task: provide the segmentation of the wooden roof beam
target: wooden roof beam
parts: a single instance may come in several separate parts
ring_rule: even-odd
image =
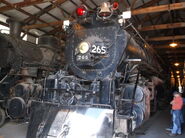
[[[8,11],[9,10],[13,10],[15,8],[21,8],[31,6],[37,4],[45,3],[49,1],[52,1],[50,0],[31,0],[29,1],[25,1],[17,3],[13,3],[12,6],[8,5],[0,7],[0,12]]]
[[[138,27],[138,30],[141,31],[148,31],[155,30],[168,29],[177,28],[181,28],[185,27],[185,22],[180,22],[178,23],[173,23],[165,24],[155,25],[143,27]]]
[[[45,13],[57,20],[59,20],[61,19],[48,12]],[[34,7],[40,10],[42,10],[42,8],[38,7],[40,6],[34,5]]]
[[[161,12],[168,11],[172,10],[185,9],[185,2],[179,2],[181,3],[176,3],[165,5],[155,6],[144,8],[142,8],[136,9],[132,11],[132,15],[137,15],[151,13]]]
[[[29,23],[30,21],[39,19],[39,17],[46,13],[47,12],[48,12],[53,9],[57,7],[52,5],[54,4],[52,4],[48,6],[37,13],[36,14],[35,13],[33,17],[31,16],[25,19],[24,20],[23,22]],[[59,5],[67,1],[68,0],[56,0],[53,2],[57,5]],[[52,2],[51,0],[50,2]]]
[[[63,23],[63,21],[54,21],[54,22],[39,24],[27,25],[22,28],[25,29],[29,29],[42,28],[50,26],[55,26],[64,24]]]
[[[174,36],[168,36],[154,37],[146,39],[148,41],[163,41],[172,40],[176,40],[185,39],[185,35],[178,35]]]
[[[17,10],[28,16],[30,16],[34,18],[34,16],[26,11],[20,8],[15,8]],[[11,6],[13,5],[5,0],[1,0],[1,2],[7,5],[12,7],[13,8],[15,7]],[[43,21],[45,20],[38,19],[39,21],[47,24],[47,22]],[[46,31],[42,30],[41,31],[46,33]],[[54,25],[53,27],[55,28]]]
[[[174,28],[185,27],[185,23],[183,21],[182,23],[166,24],[161,25],[157,25],[149,26],[149,30],[147,26],[146,30],[145,27],[139,29],[140,31],[144,31],[147,30],[145,31],[151,30],[155,30],[158,26],[158,29],[169,29]],[[154,8],[153,12],[156,12],[156,7],[159,8],[158,11],[159,12],[161,11],[160,6],[153,6],[155,7],[150,7],[148,8],[152,8],[148,10],[150,11],[148,13],[147,8],[137,9],[138,10],[133,10],[132,13],[134,15],[140,14],[151,13],[152,11],[153,10],[150,10]],[[180,9],[185,8],[185,2],[180,2],[182,3],[175,3],[175,6],[174,4],[170,5],[172,4],[168,5],[161,5],[161,6],[165,7],[164,6],[172,7],[169,9]],[[140,10],[138,11],[142,10],[145,12],[143,13],[137,11]],[[43,27],[48,27],[45,25],[44,24]],[[38,24],[38,26],[42,26],[42,25]],[[63,0],[64,3],[66,0]],[[33,25],[36,26],[37,28],[37,25]],[[61,0],[61,4],[62,2],[62,0]],[[164,12],[164,7],[163,9]],[[168,8],[167,10],[169,10]]]

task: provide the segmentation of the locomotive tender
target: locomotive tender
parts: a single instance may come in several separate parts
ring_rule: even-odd
[[[67,62],[66,69],[58,71],[56,74],[48,76],[44,81],[44,87],[41,99],[32,103],[32,111],[31,118],[27,134],[27,138],[106,138],[126,137],[137,128],[142,125],[143,122],[149,118],[150,110],[150,103],[153,99],[156,93],[155,88],[161,81],[157,76],[161,69],[156,59],[156,55],[147,44],[143,43],[138,44],[130,34],[125,30],[123,25],[124,21],[123,17],[117,15],[117,4],[115,3],[111,5],[109,2],[103,2],[101,6],[94,12],[89,12],[85,6],[82,6],[77,9],[78,20],[73,22],[65,22],[64,26],[67,33],[66,49],[65,53]]]

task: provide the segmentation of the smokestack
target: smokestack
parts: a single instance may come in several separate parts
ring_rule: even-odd
[[[8,20],[7,18],[6,22],[9,24],[10,30],[10,35],[14,36],[18,38],[20,38],[22,30],[22,24],[20,22],[9,18]]]

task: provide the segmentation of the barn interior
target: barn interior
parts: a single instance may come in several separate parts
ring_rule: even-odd
[[[152,74],[157,74],[152,79],[152,86],[155,82],[162,84],[155,87],[153,98],[151,103],[150,118],[129,137],[140,138],[168,138],[169,136],[165,129],[169,127],[171,123],[171,116],[170,111],[171,107],[170,102],[172,100],[173,92],[178,91],[185,99],[185,30],[185,0],[0,0],[0,126],[0,138],[26,138],[27,132],[29,129],[28,125],[30,120],[30,114],[25,118],[21,116],[21,120],[15,117],[19,111],[17,108],[6,109],[6,105],[11,106],[9,102],[10,98],[12,101],[12,107],[15,101],[20,99],[16,97],[9,97],[9,93],[13,93],[15,89],[14,85],[18,83],[27,82],[26,84],[21,84],[21,86],[27,87],[27,83],[37,80],[33,87],[38,93],[43,91],[41,80],[45,80],[42,75],[47,76],[54,72],[64,69],[67,62],[65,59],[66,42],[70,41],[66,31],[66,26],[70,22],[78,20],[78,13],[84,11],[77,11],[78,8],[83,6],[91,12],[97,12],[96,9],[101,6],[102,2],[109,2],[116,10],[116,14],[122,14],[123,20],[120,21],[125,30],[135,39],[136,43],[140,43],[142,41],[143,48],[146,48],[154,54],[158,62],[152,66],[157,68],[146,73],[144,72],[150,69],[150,67],[141,70],[148,76]],[[174,135],[178,138],[185,138],[185,129],[182,129],[182,135]],[[37,72],[42,71],[41,75],[37,76],[35,72],[35,67],[37,67]],[[74,27],[78,30],[81,26],[80,23]],[[6,51],[7,47],[14,50]],[[31,100],[38,100],[36,97]],[[83,138],[78,136],[74,138]],[[21,61],[25,61],[24,65]],[[160,70],[158,70],[158,66],[160,66]],[[40,55],[44,53],[44,56]],[[16,79],[20,77],[20,80]],[[123,15],[127,16],[124,18]],[[16,87],[20,90],[21,88]],[[95,138],[99,137],[91,137]]]

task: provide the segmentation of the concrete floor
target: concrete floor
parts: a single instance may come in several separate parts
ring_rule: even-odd
[[[136,138],[168,138],[170,137],[166,134],[165,127],[166,129],[169,125],[170,119],[170,115],[168,111],[162,111],[157,113],[151,118],[151,119],[144,124],[142,128],[137,131],[137,133]],[[0,138],[1,138],[2,135],[2,138],[26,138],[27,124],[28,123],[23,123],[19,124],[12,122],[8,122],[10,123],[6,123],[1,129],[0,127]],[[180,136],[176,136],[176,138],[185,138],[185,133],[182,133],[184,134]]]
[[[2,137],[3,138],[26,138],[27,126],[29,125],[26,123],[22,123],[18,124],[14,122],[10,122],[6,123],[1,129],[0,127],[0,138]]]
[[[170,117],[170,112],[166,110],[167,111],[161,111],[154,115],[149,121],[145,123],[141,129],[140,131],[139,129],[139,133],[141,133],[142,135],[137,134],[136,138],[167,138],[171,137],[167,135],[165,128],[168,128],[170,124],[171,116]],[[175,138],[185,138],[185,130],[182,135],[175,136]],[[143,132],[144,134],[142,134]]]

